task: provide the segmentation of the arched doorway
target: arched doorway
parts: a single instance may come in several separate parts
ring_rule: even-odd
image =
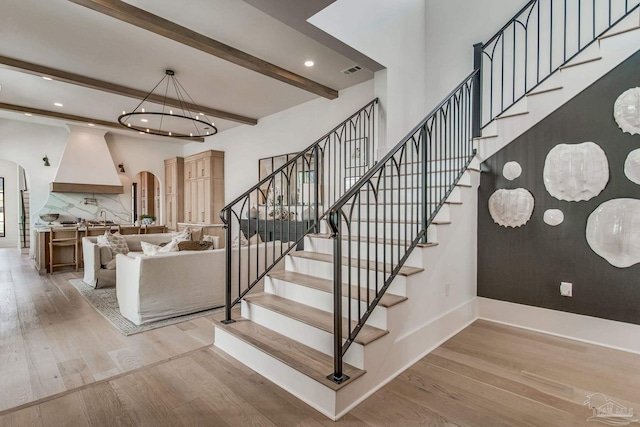
[[[140,221],[145,218],[150,218],[153,223],[161,216],[160,203],[161,199],[160,182],[157,176],[150,172],[146,171],[142,171],[135,175],[132,184],[132,216],[134,221]]]

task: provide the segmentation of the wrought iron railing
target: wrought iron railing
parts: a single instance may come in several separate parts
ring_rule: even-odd
[[[304,236],[313,231],[319,232],[319,221],[324,217],[326,208],[332,204],[373,165],[377,137],[376,120],[378,99],[374,99],[313,144],[290,159],[221,210],[220,215],[226,227],[226,311],[225,322],[232,322],[231,309],[252,289],[293,249],[302,246]]]
[[[327,221],[333,237],[334,299],[334,372],[328,378],[339,383],[347,379],[342,370],[342,358],[415,247],[420,243],[427,241],[427,230],[473,158],[474,154],[472,131],[472,100],[474,87],[477,83],[478,72],[474,71],[413,130],[343,195],[327,212]],[[343,314],[343,297],[348,303]],[[343,336],[343,321],[346,325],[347,334]],[[357,304],[350,304],[353,298]]]
[[[639,7],[640,0],[532,0],[527,3],[504,27],[485,43],[475,46],[481,52],[482,98],[482,126],[485,126],[549,77],[553,73],[572,59],[630,13]]]

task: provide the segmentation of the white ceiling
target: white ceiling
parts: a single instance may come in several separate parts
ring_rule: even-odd
[[[166,68],[175,69],[178,80],[197,104],[258,119],[316,98],[314,94],[273,79],[155,34],[65,0],[1,0],[0,27],[0,55],[118,84],[148,92],[163,76]],[[170,0],[129,0],[128,3],[334,89],[339,90],[372,78],[374,73],[368,69],[346,76],[341,70],[351,67],[355,62],[240,0],[192,0],[185,2]],[[123,110],[130,111],[138,104],[138,100],[56,81],[46,81],[39,77],[0,67],[0,102],[88,117],[114,122]],[[240,125],[234,122],[213,118],[220,132]],[[317,64],[310,69],[303,64],[308,58]],[[0,113],[4,117],[15,117],[15,113]],[[54,102],[64,103],[64,107],[54,107]]]

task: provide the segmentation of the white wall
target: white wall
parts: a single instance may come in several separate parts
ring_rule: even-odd
[[[473,44],[480,42],[485,43],[512,18],[524,5],[526,1],[500,0],[484,0],[480,1],[456,0],[426,0],[426,12],[425,35],[427,42],[425,46],[427,64],[424,77],[428,83],[424,101],[430,110],[436,105],[458,84],[473,70]]]
[[[160,212],[155,214],[157,218],[157,223],[165,223],[164,212],[164,180],[165,176],[164,169],[164,160],[178,156],[183,156],[184,145],[165,139],[143,138],[131,137],[127,135],[108,133],[105,138],[115,166],[123,162],[125,173],[117,173],[124,188],[123,199],[131,200],[131,186],[137,174],[144,171],[148,171],[155,175],[160,182],[160,191],[162,196],[160,200]]]
[[[375,60],[385,66],[386,70],[376,73],[376,95],[381,99],[381,109],[386,119],[386,140],[383,144],[392,147],[423,118],[427,111],[424,103],[427,87],[424,70],[428,66],[425,48],[426,23],[425,0],[338,0],[311,18],[309,22]]]
[[[18,171],[18,165],[12,161],[0,160],[0,177],[4,178],[5,237],[0,237],[0,247],[19,247],[19,221],[20,217],[19,202]]]
[[[185,156],[212,149],[225,151],[225,199],[229,202],[258,182],[258,159],[287,153],[298,152],[312,144],[374,98],[374,82],[371,80],[341,91],[338,98],[330,101],[320,98],[260,119],[256,126],[239,126],[210,138],[204,143],[193,143],[185,146]]]

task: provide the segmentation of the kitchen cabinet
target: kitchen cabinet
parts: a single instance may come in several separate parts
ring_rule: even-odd
[[[185,165],[183,157],[176,157],[169,159],[165,159],[165,223],[169,231],[176,231],[178,222],[184,222],[184,169]]]
[[[210,150],[184,158],[185,167],[184,198],[184,220],[190,223],[213,224],[221,222],[218,213],[224,206],[224,151]]]

